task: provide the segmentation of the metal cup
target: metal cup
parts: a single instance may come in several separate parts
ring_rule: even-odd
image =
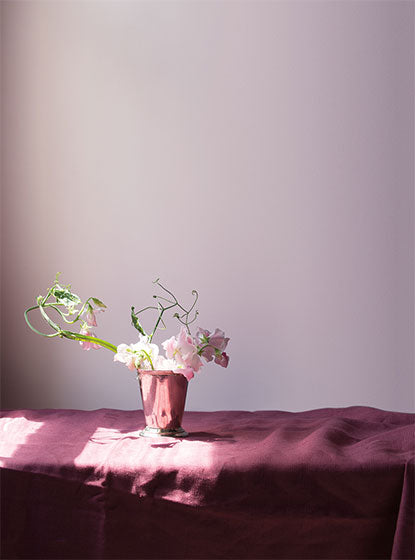
[[[181,426],[184,410],[188,384],[186,377],[181,374],[176,374],[172,371],[154,370],[138,370],[138,377],[140,388],[146,425],[145,429],[139,432],[139,435],[143,437],[156,437],[160,436],[177,437],[185,437],[189,435]]]

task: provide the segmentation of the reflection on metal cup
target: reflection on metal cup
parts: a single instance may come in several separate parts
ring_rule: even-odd
[[[140,432],[140,436],[145,437],[156,437],[160,436],[179,437],[185,437],[188,435],[181,426],[184,410],[188,384],[186,377],[181,374],[177,374],[172,371],[156,370],[138,370],[138,375],[145,419],[146,423],[146,428]]]

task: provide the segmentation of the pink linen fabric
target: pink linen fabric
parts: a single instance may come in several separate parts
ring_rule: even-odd
[[[56,410],[26,410],[4,411],[0,419],[0,463],[2,470],[2,558],[177,558],[378,559],[382,558],[407,559],[414,557],[414,415],[361,407],[339,408],[296,413],[272,411],[246,412],[185,412],[183,426],[190,434],[190,438],[178,440],[172,438],[144,439],[137,436],[144,423],[142,411],[99,410],[95,411]]]

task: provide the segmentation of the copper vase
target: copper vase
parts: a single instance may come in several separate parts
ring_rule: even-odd
[[[138,377],[140,388],[146,425],[145,429],[139,432],[141,437],[156,437],[160,436],[177,437],[185,437],[189,435],[181,426],[185,405],[188,383],[186,377],[181,374],[176,374],[172,371],[156,370],[138,370]]]

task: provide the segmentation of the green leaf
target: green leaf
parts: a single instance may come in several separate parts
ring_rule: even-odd
[[[93,297],[92,300],[96,306],[104,308],[107,308],[107,306],[101,301],[97,298]]]
[[[143,336],[147,336],[137,317],[134,313],[134,307],[131,307],[131,316],[132,324]]]
[[[52,294],[56,299],[57,303],[63,304],[67,307],[76,305],[81,303],[81,299],[75,294],[66,289],[59,286],[55,286],[57,287],[52,290]]]

